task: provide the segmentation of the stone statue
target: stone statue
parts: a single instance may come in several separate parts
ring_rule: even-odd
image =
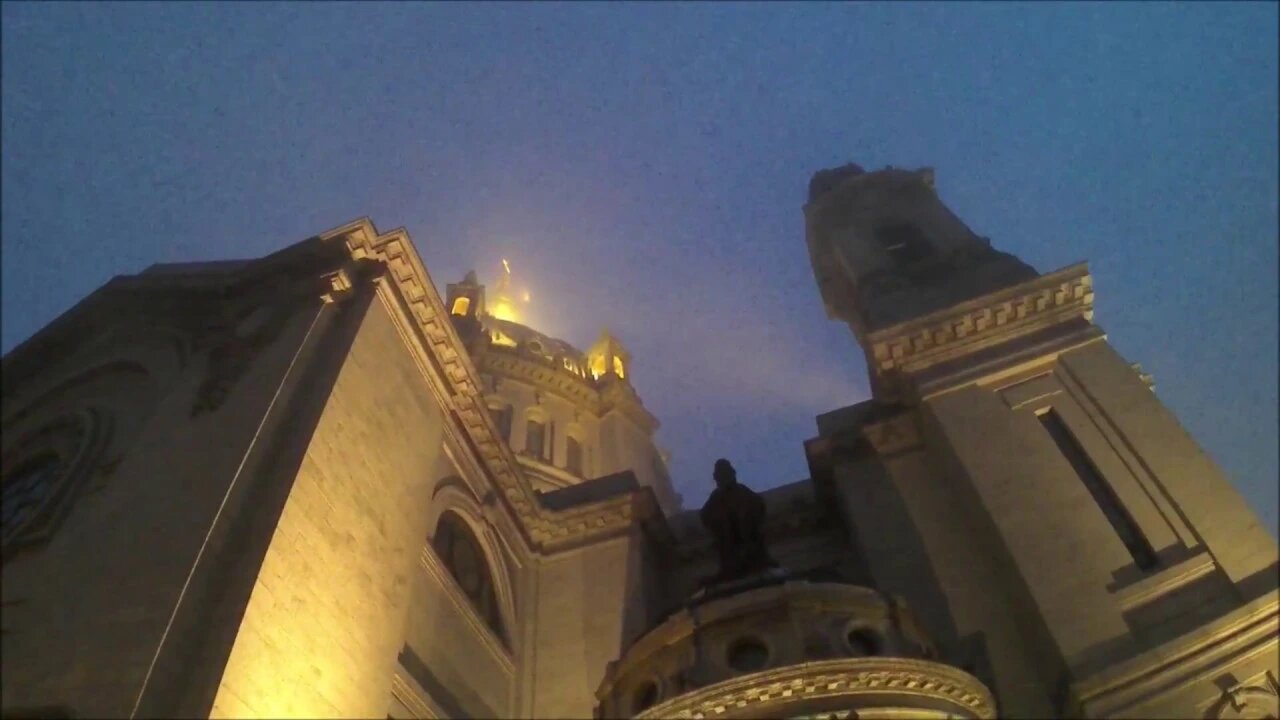
[[[778,566],[768,554],[764,539],[765,503],[761,496],[737,481],[735,469],[727,459],[720,459],[715,462],[713,477],[717,486],[700,511],[701,521],[713,536],[719,557],[719,572],[703,580],[703,586],[715,585],[747,577]]]

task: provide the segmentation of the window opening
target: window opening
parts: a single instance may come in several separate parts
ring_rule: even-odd
[[[571,473],[578,476],[583,476],[582,447],[579,441],[574,436],[566,436],[566,469]]]
[[[432,543],[436,553],[478,614],[503,642],[507,642],[502,625],[490,569],[478,541],[465,521],[452,512],[446,512],[441,515]]]
[[[1070,430],[1054,410],[1050,409],[1038,415],[1040,422],[1066,458],[1132,556],[1136,565],[1143,570],[1151,569],[1157,565],[1157,559],[1151,546],[1121,502],[1110,485],[1100,473]]]
[[[532,419],[527,420],[525,452],[540,459],[544,458],[545,454],[545,426],[542,422]]]

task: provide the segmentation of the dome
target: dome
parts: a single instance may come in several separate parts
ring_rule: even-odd
[[[538,356],[581,378],[587,378],[587,359],[585,353],[564,340],[552,337],[517,322],[502,319],[486,314],[477,317],[483,333],[487,336],[490,348],[505,348],[523,350]]]
[[[586,351],[521,323],[528,293],[513,290],[509,263],[505,263],[492,294],[471,272],[460,282],[447,285],[446,302],[453,323],[465,343],[483,384],[485,403],[499,436],[505,440],[536,492],[550,492],[622,472],[632,472],[640,484],[653,488],[660,507],[668,514],[678,511],[681,500],[672,487],[667,456],[654,442],[658,420],[646,409],[631,382],[631,357],[620,341],[606,330]]]

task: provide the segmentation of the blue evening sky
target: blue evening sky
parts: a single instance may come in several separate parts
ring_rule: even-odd
[[[406,226],[440,289],[472,267],[491,279],[505,255],[532,294],[532,325],[584,347],[607,325],[635,354],[632,378],[663,425],[659,441],[673,452],[675,480],[691,506],[706,498],[713,460],[727,455],[757,490],[807,477],[801,441],[816,434],[814,415],[867,398],[866,370],[848,329],[825,318],[805,252],[801,209],[812,172],[853,160],[865,166],[935,166],[940,196],[976,231],[1045,272],[1087,259],[1095,275],[1098,321],[1122,354],[1154,374],[1159,395],[1222,466],[1275,533],[1277,522],[1277,4],[614,4],[4,3],[3,36],[3,350],[8,350],[111,277],[161,262],[256,257],[367,214],[383,229]]]

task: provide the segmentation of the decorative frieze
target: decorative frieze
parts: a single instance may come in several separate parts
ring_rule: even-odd
[[[900,658],[875,658],[861,657],[809,662],[754,674],[690,692],[636,714],[636,718],[673,718],[686,719],[777,716],[790,708],[811,713],[835,710],[815,707],[818,703],[846,708],[889,706],[901,708],[935,709],[939,703],[949,707],[950,717],[996,718],[993,698],[981,683],[962,671],[931,661]]]
[[[1092,279],[1085,264],[1080,264],[965,302],[951,308],[874,332],[868,337],[873,363],[872,372],[882,373],[900,370],[918,370],[1069,319],[1081,317],[1091,321],[1093,300]]]

